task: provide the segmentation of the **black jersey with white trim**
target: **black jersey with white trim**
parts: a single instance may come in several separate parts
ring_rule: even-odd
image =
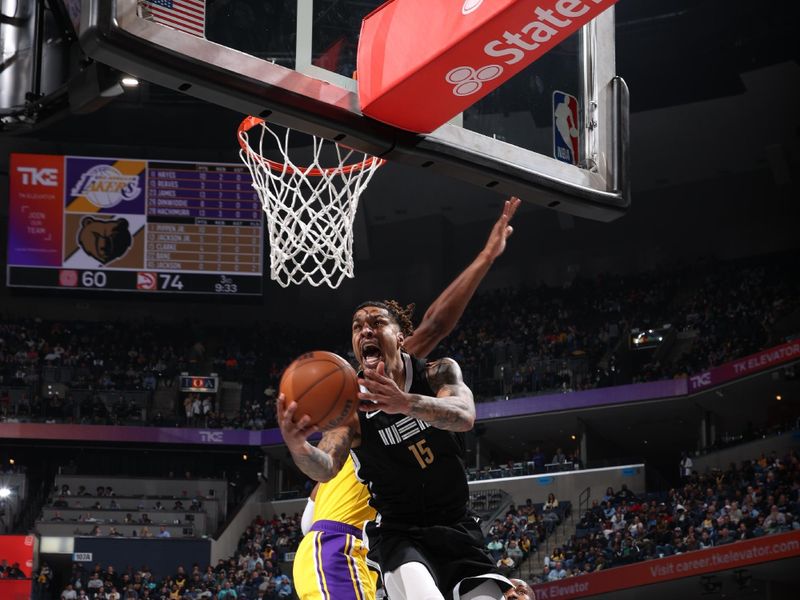
[[[379,410],[359,413],[361,434],[359,445],[351,450],[359,479],[368,485],[371,495],[370,503],[378,512],[381,520],[418,525],[444,525],[459,521],[467,513],[468,489],[464,466],[464,434],[438,429],[419,419],[400,414],[389,415]],[[431,396],[436,395],[427,380],[426,362],[404,353],[403,358],[406,371],[405,392]]]

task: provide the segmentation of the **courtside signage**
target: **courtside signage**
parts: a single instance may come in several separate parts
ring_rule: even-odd
[[[390,0],[368,15],[362,23],[357,62],[359,100],[363,114],[397,127],[418,133],[429,133],[474,103],[522,70],[612,5],[618,0],[494,0],[490,2],[443,0],[432,2],[417,0]]]
[[[689,377],[689,392],[693,393],[735,379],[748,376],[773,367],[800,359],[800,338],[785,343],[727,363]]]
[[[800,556],[800,530],[787,533],[770,535],[702,550],[685,553],[661,559],[600,571],[582,576],[544,583],[533,586],[537,599],[542,600],[579,598],[690,577],[722,571],[728,571],[761,563]]]

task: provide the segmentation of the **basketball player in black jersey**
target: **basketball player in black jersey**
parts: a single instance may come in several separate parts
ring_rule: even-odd
[[[492,262],[501,254],[512,229],[507,225],[520,202],[514,199],[508,201],[483,251],[436,300],[427,311],[419,328],[413,332],[409,313],[394,302],[369,301],[356,308],[352,324],[352,346],[361,369],[359,373],[361,409],[346,425],[325,432],[317,448],[307,442],[307,437],[316,431],[304,414],[295,419],[296,403],[286,404],[282,395],[278,401],[278,420],[284,439],[296,463],[312,480],[327,481],[337,473],[351,451],[359,478],[367,484],[379,518],[365,526],[365,535],[371,554],[378,562],[390,600],[441,600],[446,597],[464,600],[500,600],[511,583],[495,573],[493,561],[485,554],[479,524],[467,511],[468,491],[463,459],[463,433],[473,427],[475,416],[473,394],[463,381],[459,365],[449,357],[428,363],[404,350],[433,347],[428,341],[439,340],[451,331]]]

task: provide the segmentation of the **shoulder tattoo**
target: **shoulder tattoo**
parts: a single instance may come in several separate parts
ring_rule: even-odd
[[[428,382],[433,390],[437,392],[441,389],[447,386],[453,386],[463,384],[463,379],[460,367],[453,359],[447,358],[443,358],[426,364],[426,374]]]

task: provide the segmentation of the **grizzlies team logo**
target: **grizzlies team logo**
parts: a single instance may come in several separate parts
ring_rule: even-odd
[[[70,194],[74,197],[83,196],[96,206],[102,209],[114,207],[123,201],[130,201],[136,199],[142,191],[139,185],[139,177],[135,175],[125,175],[113,166],[107,165],[96,165],[84,172],[77,183],[73,187]]]
[[[81,221],[81,226],[78,236],[79,245],[85,253],[99,261],[104,265],[121,257],[128,251],[132,244],[132,238],[130,233],[128,220],[124,218],[105,220],[86,215]]]

